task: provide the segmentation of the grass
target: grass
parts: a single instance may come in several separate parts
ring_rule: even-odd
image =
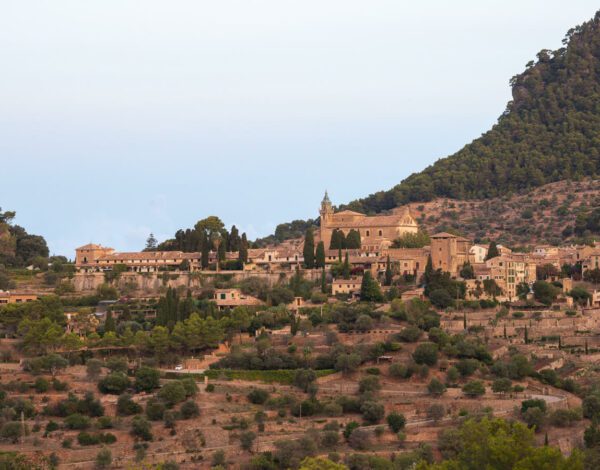
[[[278,383],[284,385],[289,385],[293,383],[296,370],[291,369],[281,370],[243,370],[221,369],[212,369],[204,372],[204,374],[196,374],[169,372],[165,374],[165,378],[181,378],[190,376],[202,380],[205,375],[211,379],[216,379],[223,378],[231,380],[258,381],[268,383]],[[315,371],[317,377],[321,377],[335,373],[335,370],[329,369]]]

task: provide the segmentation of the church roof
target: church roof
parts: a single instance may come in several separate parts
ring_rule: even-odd
[[[416,223],[412,217],[406,217],[394,215],[385,215],[381,216],[364,216],[358,220],[338,221],[334,219],[330,225],[340,228],[344,228],[363,227],[367,228],[374,227],[385,227],[389,226],[394,227],[400,225],[405,225],[416,226]]]
[[[342,210],[344,211],[337,212],[333,215],[348,215],[365,217],[367,216],[365,214],[350,210]]]

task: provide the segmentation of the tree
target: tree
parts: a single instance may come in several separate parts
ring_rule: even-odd
[[[135,378],[134,387],[137,392],[150,392],[160,387],[160,372],[156,369],[144,366],[137,369],[135,374]]]
[[[362,281],[361,286],[361,290],[360,297],[362,301],[373,302],[379,302],[383,301],[383,295],[379,286],[376,280],[372,278],[371,272],[368,270],[364,272]]]
[[[343,353],[338,355],[335,364],[335,369],[345,374],[352,372],[358,369],[362,361],[360,354],[354,353]]]
[[[315,267],[318,268],[324,268],[325,266],[325,250],[323,241],[319,241],[317,245],[315,259]]]
[[[243,450],[249,451],[251,449],[255,439],[256,439],[256,435],[254,432],[250,431],[246,431],[240,434],[240,444]]]
[[[96,468],[101,469],[105,469],[109,468],[112,464],[112,454],[109,448],[102,448],[96,456],[95,462]]]
[[[96,380],[99,376],[101,372],[103,363],[97,359],[92,358],[87,360],[86,365],[86,374],[88,378],[92,380]]]
[[[153,435],[151,429],[151,425],[144,416],[139,415],[134,417],[132,421],[131,434],[135,437],[139,438],[144,441],[149,441],[153,440]]]
[[[393,277],[393,273],[391,268],[390,259],[389,255],[388,255],[386,260],[385,279],[385,285],[387,286],[391,286]]]
[[[349,261],[349,256],[347,251],[346,250],[344,261],[342,267],[342,276],[345,280],[350,278],[351,268]]]
[[[466,384],[462,387],[462,390],[465,395],[469,397],[474,398],[481,396],[485,394],[485,387],[482,381],[474,380],[476,381],[471,381]]]
[[[493,381],[492,386],[492,391],[495,393],[499,393],[503,395],[511,391],[512,389],[512,381],[508,378],[500,378]]]
[[[200,410],[197,404],[192,400],[188,400],[181,405],[180,409],[180,413],[183,419],[189,419],[197,417],[200,415]]]
[[[432,378],[427,387],[430,394],[435,396],[439,396],[443,394],[446,390],[446,386],[440,381],[436,378],[434,378],[436,377]]]
[[[309,227],[306,231],[304,243],[303,252],[304,264],[307,269],[313,269],[315,266],[315,254],[314,235],[312,227]]]
[[[98,388],[102,393],[109,394],[119,395],[125,391],[130,385],[130,382],[128,378],[124,373],[120,372],[112,372],[101,380],[98,384]]]
[[[551,284],[545,281],[536,281],[533,285],[533,290],[535,299],[545,305],[551,305],[554,301],[559,293],[559,289]]]
[[[322,269],[321,278],[321,293],[326,294],[328,293],[327,282],[325,268],[323,265]]]
[[[383,418],[385,414],[385,410],[383,405],[377,402],[368,400],[364,402],[361,406],[360,411],[361,409],[362,416],[365,421],[370,424],[374,424],[378,422]]]
[[[173,381],[165,384],[159,391],[157,395],[167,406],[167,407],[171,407],[178,403],[182,402],[186,397],[186,391],[183,384],[179,381]]]
[[[105,332],[112,332],[116,331],[116,327],[114,319],[112,314],[112,310],[109,309],[106,315],[106,319],[105,321],[104,328]]]
[[[417,364],[425,364],[429,366],[432,366],[436,364],[438,359],[438,348],[437,344],[430,342],[424,342],[426,343],[419,344],[415,350],[412,356],[414,360]]]
[[[353,229],[351,229],[348,233],[348,234],[345,241],[345,247],[348,249],[360,249],[361,247],[361,237],[359,232]]]
[[[392,412],[387,416],[386,420],[389,427],[394,433],[398,433],[399,431],[403,430],[406,424],[406,419],[404,415],[396,412]]]
[[[240,243],[238,259],[244,263],[248,263],[248,242],[247,237],[245,231],[242,235]]]
[[[468,260],[463,265],[460,271],[460,276],[464,279],[474,279],[475,275],[473,267]]]
[[[486,261],[493,258],[500,256],[500,254],[497,245],[495,241],[491,241],[489,245],[487,254],[485,258]]]
[[[437,423],[440,420],[445,416],[446,412],[446,411],[443,405],[433,403],[435,404],[430,405],[427,410],[427,417]]]
[[[153,233],[150,233],[149,237],[147,238],[146,243],[144,250],[145,251],[155,251],[157,247],[158,243],[157,239],[154,237]]]
[[[140,413],[142,412],[142,407],[132,399],[132,394],[124,393],[120,395],[117,401],[117,414],[124,416],[128,416]]]
[[[299,470],[349,470],[345,465],[336,463],[330,460],[323,457],[307,457],[301,462]]]

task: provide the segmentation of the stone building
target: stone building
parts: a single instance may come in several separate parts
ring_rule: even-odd
[[[383,245],[389,246],[393,240],[407,233],[417,233],[418,226],[406,207],[396,209],[389,215],[368,216],[358,212],[346,210],[335,213],[331,202],[326,191],[320,210],[320,239],[328,250],[330,246],[332,233],[336,229],[342,231],[346,237],[351,230],[357,231],[361,238],[361,249],[378,249]]]
[[[466,239],[446,232],[442,232],[431,236],[431,255],[433,268],[448,272],[453,276],[457,275],[465,262],[469,261],[470,242]]]

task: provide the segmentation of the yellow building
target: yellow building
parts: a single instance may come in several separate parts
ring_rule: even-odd
[[[407,208],[397,208],[389,215],[368,216],[358,212],[347,210],[335,213],[330,200],[326,191],[320,210],[320,240],[325,244],[325,249],[329,249],[331,242],[331,237],[334,230],[340,230],[347,236],[351,230],[357,231],[361,238],[361,249],[378,249],[383,245],[389,246],[393,240],[407,233],[417,233],[418,229],[417,223],[410,214]]]
[[[0,291],[0,305],[18,303],[24,303],[31,302],[37,300],[38,296],[34,294],[22,293],[11,292],[5,291]]]

